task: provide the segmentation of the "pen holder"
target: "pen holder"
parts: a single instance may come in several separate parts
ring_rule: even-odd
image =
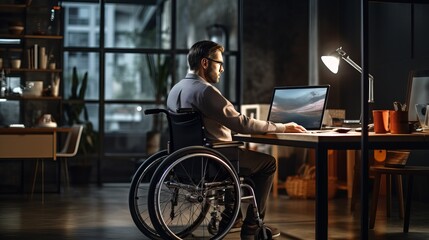
[[[390,132],[393,134],[405,134],[410,133],[410,128],[408,122],[408,111],[390,111],[390,118],[389,116],[390,122]]]

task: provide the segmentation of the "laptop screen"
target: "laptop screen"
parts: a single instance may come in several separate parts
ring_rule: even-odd
[[[321,129],[323,117],[325,111],[329,89],[329,85],[324,85],[320,86],[304,86],[282,87],[278,87],[274,88],[272,99],[268,116],[268,121],[280,123],[294,122],[303,126],[308,130],[317,130]]]

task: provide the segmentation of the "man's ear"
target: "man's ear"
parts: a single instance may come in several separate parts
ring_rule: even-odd
[[[200,63],[202,67],[202,68],[207,69],[208,67],[209,62],[207,58],[202,58],[200,62]]]

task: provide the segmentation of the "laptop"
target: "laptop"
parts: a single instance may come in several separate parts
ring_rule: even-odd
[[[330,85],[321,85],[319,86],[299,86],[275,87],[273,93],[268,114],[268,121],[280,123],[294,122],[304,127],[308,130],[321,130],[323,117],[326,108]]]

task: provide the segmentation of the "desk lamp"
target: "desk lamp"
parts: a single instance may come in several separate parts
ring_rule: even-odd
[[[335,74],[339,71],[338,70],[340,62],[340,57],[346,62],[354,68],[361,73],[362,73],[362,68],[350,58],[348,54],[341,48],[343,47],[338,47],[336,51],[331,54],[327,56],[321,56],[321,59],[325,65],[329,70]],[[369,83],[369,93],[368,97],[369,97],[368,101],[369,105],[373,105],[374,101],[373,86],[374,77],[370,74],[368,74],[369,78],[368,77]],[[371,114],[369,116],[371,119]]]
[[[361,73],[362,73],[362,68],[350,58],[348,54],[341,48],[343,47],[338,47],[336,51],[331,54],[327,56],[322,56],[321,59],[328,69],[335,74],[339,71],[338,70],[340,62],[340,57],[346,62],[354,68]],[[369,103],[373,103],[374,102],[373,89],[373,84],[374,78],[371,74],[367,74],[369,75],[369,97],[368,101]]]

